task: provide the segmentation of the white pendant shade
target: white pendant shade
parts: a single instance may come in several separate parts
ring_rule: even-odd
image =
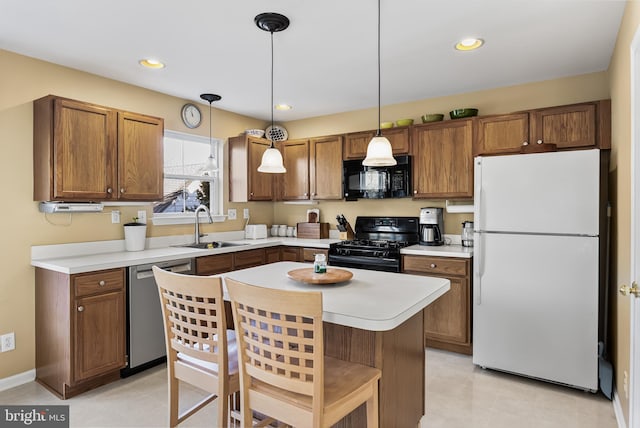
[[[281,153],[276,148],[272,147],[267,149],[264,153],[262,157],[261,163],[257,170],[258,172],[269,173],[285,173],[286,169],[283,164],[283,159]]]
[[[363,166],[392,166],[397,164],[397,162],[393,156],[391,144],[387,138],[382,136],[376,136],[368,144],[366,157],[363,162]]]

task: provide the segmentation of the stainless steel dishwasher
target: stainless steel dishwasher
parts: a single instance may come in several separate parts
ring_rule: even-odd
[[[191,258],[128,267],[127,296],[127,367],[121,370],[121,376],[126,377],[166,361],[166,352],[164,334],[164,325],[157,286],[153,275],[152,266],[157,266],[165,270],[178,273],[191,274],[195,273],[195,259]]]

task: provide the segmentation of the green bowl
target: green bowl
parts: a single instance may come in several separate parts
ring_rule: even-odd
[[[423,123],[427,123],[431,122],[442,121],[444,117],[444,114],[426,114],[421,116],[422,122]]]
[[[401,119],[396,121],[396,125],[400,127],[403,126],[409,126],[413,124],[413,119]]]
[[[455,109],[453,110],[449,113],[452,120],[453,119],[464,118],[468,117],[477,116],[478,112],[478,109],[474,108],[463,108],[459,109]]]
[[[393,122],[381,122],[380,124],[380,128],[383,129],[388,129],[393,127]]]

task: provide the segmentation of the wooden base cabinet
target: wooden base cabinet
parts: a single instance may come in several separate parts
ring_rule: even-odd
[[[472,309],[471,259],[406,255],[403,255],[403,272],[413,274],[441,277],[449,279],[451,283],[450,290],[430,305],[424,311],[424,320],[425,342],[427,346],[472,355]]]
[[[120,369],[126,366],[125,331],[125,268],[72,275],[36,268],[36,380],[58,396],[64,399],[120,378]]]

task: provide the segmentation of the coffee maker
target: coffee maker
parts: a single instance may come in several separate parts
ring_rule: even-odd
[[[420,226],[420,238],[419,243],[422,245],[438,246],[444,244],[444,233],[443,208],[433,207],[424,207],[426,208],[421,208],[419,220]]]

